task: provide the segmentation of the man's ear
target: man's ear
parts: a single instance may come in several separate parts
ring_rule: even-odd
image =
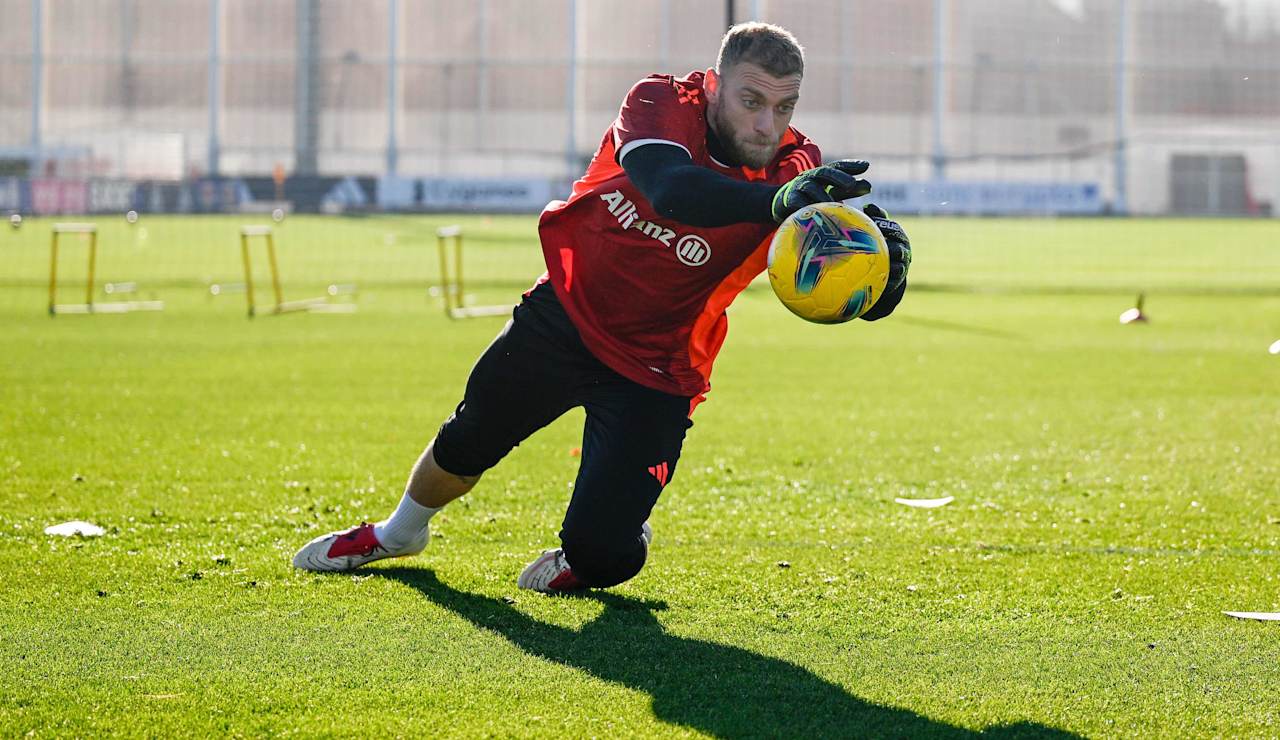
[[[714,101],[718,99],[720,84],[720,77],[714,68],[707,68],[704,78],[704,87],[708,101]]]

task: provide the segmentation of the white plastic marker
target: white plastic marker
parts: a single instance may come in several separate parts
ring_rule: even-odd
[[[1124,325],[1136,323],[1145,323],[1149,320],[1147,316],[1143,311],[1143,305],[1145,298],[1145,293],[1139,293],[1136,299],[1136,305],[1122,313],[1119,318],[1119,322]]]
[[[947,497],[932,499],[917,499],[895,498],[895,502],[907,506],[917,508],[936,508],[947,505],[955,499],[952,495]]]
[[[1280,340],[1278,340],[1269,347],[1269,353],[1273,355],[1280,355]]]
[[[1254,612],[1242,612],[1224,611],[1223,614],[1239,619],[1247,619],[1263,621],[1280,621],[1280,613]]]
[[[69,537],[73,536],[92,537],[102,536],[106,532],[103,528],[88,522],[76,520],[56,525],[52,525],[44,529],[44,534]]]

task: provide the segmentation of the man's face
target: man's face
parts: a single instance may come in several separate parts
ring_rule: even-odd
[[[738,163],[757,170],[765,167],[774,157],[780,141],[791,120],[798,97],[802,77],[798,74],[777,78],[752,62],[739,62],[718,74],[713,70],[708,70],[707,98],[709,123],[721,142]]]

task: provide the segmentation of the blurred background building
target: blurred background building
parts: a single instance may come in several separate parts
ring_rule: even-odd
[[[0,0],[0,176],[171,180],[272,175],[382,178],[389,175],[463,178],[540,177],[563,180],[579,173],[631,84],[650,71],[682,73],[712,66],[720,37],[730,20],[760,19],[785,25],[805,44],[809,64],[795,125],[818,141],[827,157],[856,156],[873,160],[877,177],[907,183],[1086,183],[1097,188],[1103,211],[1144,214],[1271,214],[1280,189],[1280,0],[1251,0],[628,0]]]

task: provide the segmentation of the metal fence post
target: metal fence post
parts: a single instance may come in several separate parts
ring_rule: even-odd
[[[934,52],[934,75],[933,98],[934,96],[932,175],[934,180],[939,181],[946,179],[947,158],[944,137],[945,133],[944,120],[946,113],[947,90],[945,40],[946,24],[949,0],[934,0],[934,23],[935,27]]]
[[[578,174],[576,147],[577,82],[578,51],[577,40],[579,25],[577,0],[569,0],[569,33],[567,90],[568,126],[565,157],[568,177],[575,178]]]
[[[30,145],[32,149],[33,159],[40,159],[39,154],[42,144],[41,130],[42,126],[43,86],[43,39],[44,35],[42,5],[44,0],[31,0],[32,8],[32,43],[31,76],[32,91]]]
[[[398,72],[399,34],[399,0],[388,0],[388,48],[387,71],[388,78],[387,97],[387,113],[386,174],[391,175],[397,174],[398,164],[397,119],[398,111]]]
[[[1127,73],[1129,49],[1129,21],[1130,5],[1129,0],[1120,0],[1118,7],[1115,74],[1116,102],[1114,165],[1114,196],[1113,211],[1122,216],[1128,213],[1127,196],[1127,122],[1129,111]]]
[[[211,176],[217,177],[220,169],[220,131],[221,53],[221,0],[210,0],[210,8],[209,21],[210,25],[209,40],[208,73],[207,79],[208,133],[207,173]]]
[[[477,124],[476,129],[479,135],[476,140],[478,149],[485,149],[488,139],[489,103],[489,59],[488,28],[490,20],[488,0],[479,0],[477,8],[478,19],[477,48]]]
[[[295,78],[295,155],[294,170],[296,174],[315,175],[318,167],[319,125],[321,102],[319,94],[321,89],[318,3],[314,0],[296,0],[296,42],[297,52]]]

